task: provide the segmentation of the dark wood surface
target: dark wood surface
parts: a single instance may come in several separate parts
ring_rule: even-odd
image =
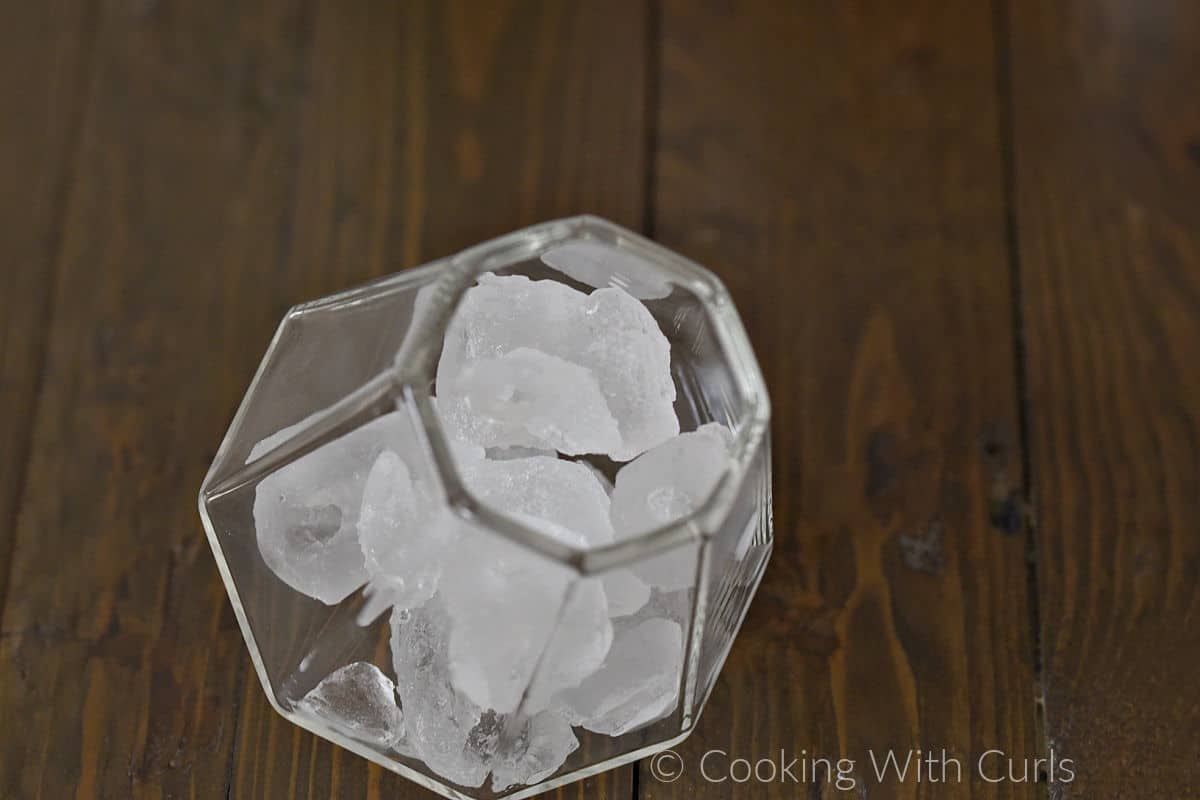
[[[1200,4],[1097,2],[1064,6],[1021,0],[1010,10],[1016,201],[1029,400],[1029,452],[1036,508],[1046,730],[1050,743],[1085,766],[1074,788],[1079,797],[1200,797],[1200,776],[1195,743],[1200,742],[1200,369],[1200,193]]]
[[[288,305],[431,259],[530,222],[589,210],[644,232],[717,271],[738,303],[772,392],[776,544],[774,560],[695,734],[679,748],[684,776],[664,783],[645,761],[560,790],[560,797],[1174,798],[1200,794],[1200,213],[1200,5],[1163,0],[827,3],[635,1],[611,3],[157,0],[14,5],[0,34],[0,146],[6,168],[0,234],[0,797],[429,797],[428,793],[284,722],[270,710],[252,671],[195,513],[195,492],[280,315]],[[1075,781],[1026,783],[874,781],[868,751],[945,748],[969,767],[983,750],[1074,760]],[[859,793],[821,784],[711,784],[697,774],[701,754],[715,747],[751,759],[787,753],[856,758]]]
[[[756,758],[783,750],[850,756],[870,796],[915,797],[926,790],[913,779],[876,784],[868,753],[944,746],[964,761],[992,747],[1015,753],[1035,752],[1032,654],[1023,541],[1018,525],[994,515],[993,494],[1019,490],[1021,478],[1004,197],[991,14],[982,4],[929,3],[869,19],[848,4],[702,6],[682,1],[665,3],[662,22],[663,62],[655,203],[656,236],[727,276],[774,397],[776,553],[703,724],[679,753],[690,766],[716,747]],[[653,797],[726,797],[730,789],[693,771],[669,786],[647,785]],[[1030,786],[976,782],[959,785],[955,797],[1033,797]],[[781,796],[794,796],[796,787],[776,786]]]

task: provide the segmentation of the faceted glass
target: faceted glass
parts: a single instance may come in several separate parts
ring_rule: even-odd
[[[711,272],[606,220],[579,216],[527,228],[445,259],[291,309],[284,317],[200,490],[200,515],[259,678],[273,707],[288,720],[448,797],[525,797],[649,755],[684,739],[696,723],[764,571],[772,546],[768,397],[747,338],[727,292]],[[642,300],[670,343],[676,414],[685,433],[715,421],[729,428],[729,455],[712,490],[687,517],[653,531],[591,549],[572,546],[471,494],[460,473],[472,469],[442,429],[432,392],[443,336],[465,289],[483,272],[553,278],[583,290],[617,286]],[[436,596],[417,578],[401,587],[368,584],[363,559],[395,557],[395,551],[369,540],[371,516],[394,512],[372,487],[397,471],[421,491],[422,524],[440,532],[424,550],[402,553],[414,565],[440,563],[452,552],[473,554],[444,565]],[[610,487],[620,463],[592,460]],[[673,575],[649,591],[638,576]],[[404,453],[404,465],[379,457],[386,450]],[[520,581],[488,583],[496,574],[522,576]],[[268,536],[272,524],[287,532],[282,540]]]

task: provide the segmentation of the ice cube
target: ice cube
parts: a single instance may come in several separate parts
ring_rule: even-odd
[[[568,721],[557,712],[545,711],[525,720],[517,736],[517,740],[496,760],[492,770],[492,790],[498,792],[515,785],[527,785],[537,783],[549,776],[559,769],[566,759],[579,745]]]
[[[611,501],[611,517],[616,537],[622,539],[642,534],[684,517],[697,509],[711,494],[728,465],[731,434],[726,427],[718,423],[709,423],[692,432],[681,434],[645,453],[621,468],[617,475]],[[695,581],[697,549],[696,544],[685,544],[654,558],[636,564],[631,568],[643,579],[666,592],[691,586]]]
[[[331,605],[336,604],[365,582],[367,575],[357,537],[357,525],[367,474],[382,449],[404,451],[411,447],[412,436],[408,421],[397,411],[379,418],[313,451],[262,479],[256,489],[253,511],[258,546],[265,562],[280,579],[296,590]],[[250,453],[250,461],[284,441],[311,418],[260,442]]]
[[[613,636],[603,588],[596,580],[580,581],[569,594],[571,572],[519,549],[516,545],[488,540],[491,534],[462,540],[471,553],[454,562],[444,574],[439,594],[444,597],[452,621],[449,649],[449,669],[453,685],[476,704],[506,715],[522,707],[525,714],[539,712],[558,689],[575,685],[601,665]]]
[[[633,614],[643,607],[649,599],[651,592],[650,586],[628,569],[616,569],[603,574],[601,579],[608,605],[608,613],[611,618],[626,616]]]
[[[385,592],[389,602],[400,608],[414,608],[433,595],[441,571],[441,558],[447,543],[447,527],[433,524],[432,516],[436,513],[438,501],[425,481],[414,481],[406,463],[398,454],[386,449],[378,457],[367,478],[358,525],[359,540],[367,572],[371,576],[373,592]]]
[[[449,676],[448,639],[452,622],[437,595],[416,610],[393,612],[391,624],[391,649],[407,734],[405,744],[435,773],[455,783],[473,788],[481,785],[491,770],[495,790],[519,783],[535,783],[555,771],[579,744],[561,712],[545,711],[535,715],[513,716],[481,708],[453,686]]]
[[[577,578],[568,590],[548,641],[532,675],[522,708],[525,713],[537,713],[548,706],[554,694],[564,688],[576,686],[593,672],[604,661],[612,642],[612,626],[603,583],[595,578]]]
[[[550,567],[541,568],[529,563],[535,556],[514,556],[495,562],[497,547],[489,547],[487,542],[477,541],[468,548],[474,552],[465,558],[487,558],[490,563],[458,562],[451,564],[443,578],[440,591],[453,622],[450,630],[449,671],[453,685],[477,705],[505,714],[516,710],[536,666],[538,655],[547,644],[565,591],[567,578]]]
[[[676,707],[682,664],[682,627],[674,621],[660,618],[652,618],[619,629],[603,665],[577,687],[563,691],[558,699],[564,712],[572,722],[594,732],[615,736],[628,732],[660,718],[671,712]]]
[[[355,662],[340,668],[325,678],[300,701],[299,708],[328,722],[347,736],[387,748],[395,747],[404,735],[402,715],[396,703],[395,685],[378,667],[367,662]]]
[[[664,298],[670,294],[671,289],[666,276],[653,265],[626,250],[595,241],[577,241],[558,246],[544,253],[541,258],[544,263],[573,279],[588,286],[599,288],[611,286],[622,288],[634,297],[642,300]]]
[[[528,347],[518,347],[496,357],[479,359],[466,365],[448,391],[444,415],[452,435],[490,447],[511,445],[554,450],[567,454],[607,452],[621,446],[621,436],[597,380],[588,369]]]
[[[500,461],[480,460],[462,464],[461,472],[464,484],[474,497],[488,506],[511,515],[519,515],[556,526],[547,533],[579,547],[596,547],[613,541],[613,530],[609,512],[610,501],[602,485],[589,467],[581,463],[543,456]]]
[[[498,357],[517,348],[526,347],[561,357],[562,335],[572,329],[586,295],[563,284],[553,281],[533,281],[521,276],[498,276],[488,273],[480,276],[478,284],[465,292],[447,328],[437,371],[437,395],[443,402],[465,368],[478,360]]]
[[[581,581],[568,599],[567,591],[574,573],[492,533],[464,524],[438,588],[453,621],[449,648],[452,683],[476,704],[506,714],[518,708],[526,689],[531,690],[525,711],[537,711],[557,689],[577,683],[602,662],[612,637],[604,592],[599,581]],[[543,457],[501,461],[480,461],[463,467],[463,482],[480,501],[566,544],[584,548],[612,541],[607,495],[589,469],[579,463]]]
[[[404,715],[408,744],[422,761],[438,775],[463,786],[476,787],[482,785],[489,771],[489,754],[479,746],[479,737],[472,738],[472,733],[481,723],[484,711],[455,689],[451,682],[447,659],[450,619],[436,597],[417,609],[393,612],[391,620],[391,651],[397,678],[396,688]]]
[[[557,451],[550,449],[543,449],[518,446],[509,446],[505,447],[490,447],[486,449],[486,458],[490,460],[508,460],[541,456],[557,458]]]
[[[587,298],[570,340],[569,351],[563,357],[575,360],[591,369],[605,394],[610,411],[617,421],[622,437],[622,446],[606,453],[615,460],[626,461],[679,433],[679,422],[674,410],[675,388],[670,369],[670,345],[654,318],[643,304],[619,288],[606,288],[594,291]]]
[[[522,349],[537,351],[588,371],[599,387],[621,439],[587,452],[602,452],[619,461],[629,459],[678,433],[679,425],[674,410],[675,387],[670,373],[670,345],[647,308],[623,290],[615,288],[599,289],[588,295],[554,281],[532,281],[526,277],[485,274],[464,296],[447,330],[437,376],[437,390],[448,419],[465,431],[473,428],[458,417],[471,413],[483,417],[482,426],[493,425],[496,418],[481,414],[475,387],[468,381],[465,394],[457,388],[465,373],[479,361],[499,358]],[[554,386],[551,374],[566,375],[566,369],[551,370],[543,361],[545,383],[539,383],[539,397],[553,389],[567,397],[581,397],[583,381],[570,388]],[[572,423],[577,409],[566,408],[556,400],[547,406],[571,412],[551,420],[550,431],[579,431],[583,426]],[[553,443],[524,431],[528,439],[484,444],[517,444],[533,447],[551,447]],[[493,387],[493,380],[484,380],[482,386]],[[589,414],[595,415],[594,405],[588,404]],[[582,445],[582,437],[571,442]]]
[[[388,449],[378,456],[369,474],[364,491],[358,526],[359,541],[370,582],[368,601],[361,614],[361,624],[367,624],[389,606],[412,608],[424,602],[434,593],[446,559],[452,552],[459,528],[447,513],[443,495],[424,460],[424,453],[414,450],[406,454],[408,461]],[[452,456],[459,469],[484,459],[484,450],[478,446],[453,440],[449,443]],[[412,468],[419,468],[420,477],[414,476]]]

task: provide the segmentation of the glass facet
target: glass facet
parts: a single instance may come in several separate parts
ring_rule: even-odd
[[[578,217],[536,225],[434,263],[291,309],[282,322],[200,489],[200,514],[255,668],[272,706],[286,719],[447,797],[524,797],[618,766],[677,743],[695,726],[767,564],[772,545],[769,405],[762,379],[740,320],[724,287],[709,271],[614,224],[594,217]],[[507,515],[465,489],[457,454],[438,420],[431,391],[443,334],[464,289],[485,271],[559,280],[579,288],[619,286],[643,300],[670,343],[677,412],[683,432],[717,421],[731,431],[730,457],[713,492],[682,521],[592,550],[563,544],[526,520]],[[394,555],[358,538],[374,469],[382,469],[379,453],[403,447],[406,467],[445,539],[478,554],[478,563],[457,563],[440,576],[447,589],[428,599],[419,572],[403,586],[362,586],[360,559]],[[282,520],[290,536],[302,536],[303,558],[268,564],[278,543],[256,528],[256,518]],[[564,699],[603,718],[589,730],[543,710]],[[646,599],[634,598],[642,574],[680,575],[682,588],[655,588]],[[316,452],[344,454],[350,478],[315,470]],[[427,668],[451,662],[466,693],[450,691]],[[634,670],[602,672],[623,653],[642,658]],[[567,276],[549,266],[561,252],[573,255]],[[432,748],[430,729],[464,746]],[[295,589],[315,581],[324,587],[316,598]],[[620,464],[600,463],[597,468],[611,482]],[[404,553],[413,565],[439,553]],[[473,633],[447,633],[449,617]],[[640,675],[635,687],[605,677]],[[415,610],[391,610],[400,593]],[[342,558],[344,581],[327,574]],[[606,612],[611,624],[580,625]],[[504,596],[515,585],[529,596]],[[474,592],[487,613],[476,615]]]

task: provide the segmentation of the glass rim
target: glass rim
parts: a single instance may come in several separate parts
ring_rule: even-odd
[[[770,405],[763,378],[727,289],[711,271],[611,221],[589,214],[536,224],[481,243],[453,255],[291,308],[284,321],[370,302],[418,286],[431,289],[423,305],[419,305],[392,365],[348,394],[287,439],[219,481],[215,481],[254,390],[279,339],[277,331],[201,487],[201,507],[250,484],[384,414],[396,411],[401,400],[429,448],[427,454],[443,487],[448,508],[459,517],[585,576],[627,566],[694,541],[711,538],[732,509],[741,481],[762,446],[770,416]],[[561,243],[590,240],[631,252],[670,272],[673,283],[691,292],[699,300],[724,357],[731,365],[745,408],[735,422],[729,460],[716,486],[696,509],[684,517],[648,531],[595,548],[570,546],[476,499],[461,480],[429,389],[434,383],[442,339],[463,295],[480,274],[534,259]]]
[[[586,575],[625,566],[692,541],[711,537],[730,511],[745,472],[762,445],[770,413],[766,387],[727,289],[711,271],[613,222],[587,214],[534,225],[476,245],[452,257],[434,286],[422,314],[415,318],[396,360],[396,379],[429,440],[433,462],[444,487],[447,503],[459,516],[475,522],[513,542]],[[696,509],[682,518],[628,538],[590,549],[568,545],[476,499],[462,482],[428,387],[436,380],[437,359],[445,333],[462,297],[480,275],[538,257],[559,244],[593,240],[639,255],[672,273],[673,282],[691,292],[700,302],[723,353],[733,368],[746,405],[736,424],[728,462],[716,486]]]

